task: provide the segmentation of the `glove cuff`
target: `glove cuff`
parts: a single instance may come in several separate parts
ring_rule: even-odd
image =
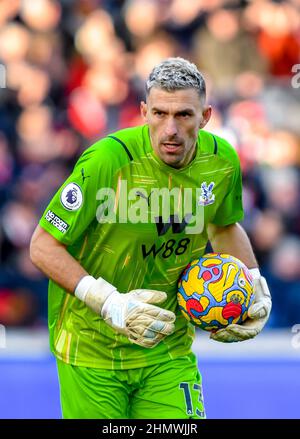
[[[254,281],[254,279],[258,279],[262,276],[261,275],[259,268],[255,267],[257,268],[253,268],[249,269],[249,271]]]
[[[102,308],[106,300],[112,293],[116,291],[116,287],[100,277],[96,279],[92,276],[84,276],[80,281],[77,286],[75,290],[75,296],[81,300],[87,305],[94,311],[98,314],[101,314]]]
[[[88,291],[93,282],[97,281],[96,280],[93,276],[87,275],[82,278],[81,279],[77,285],[75,290],[74,293],[77,298],[84,302]]]

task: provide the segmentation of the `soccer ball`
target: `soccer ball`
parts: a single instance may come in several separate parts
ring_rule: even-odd
[[[181,275],[178,285],[178,300],[179,306],[184,316],[192,323],[198,327],[208,331],[215,330],[226,327],[229,324],[235,323],[240,324],[247,318],[247,310],[254,300],[253,285],[252,277],[244,263],[238,259],[230,255],[221,253],[208,253],[198,259],[195,259],[189,264]]]

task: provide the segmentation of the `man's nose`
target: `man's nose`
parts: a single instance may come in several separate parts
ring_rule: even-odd
[[[170,137],[171,137],[177,134],[178,132],[177,126],[176,122],[174,118],[168,118],[166,122],[165,130],[165,134]]]

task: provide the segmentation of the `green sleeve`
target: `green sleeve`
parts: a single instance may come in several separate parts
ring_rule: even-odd
[[[105,144],[100,141],[86,150],[81,156],[75,166],[70,176],[63,184],[54,196],[45,210],[41,219],[39,225],[56,239],[64,244],[69,245],[75,242],[93,221],[96,221],[97,197],[97,190],[102,187],[109,187],[112,179],[112,169],[113,165],[107,156]]]
[[[242,221],[244,217],[244,213],[242,199],[242,178],[240,165],[239,160],[235,160],[235,169],[232,176],[232,180],[227,192],[221,204],[218,209],[214,218],[213,223],[218,226],[224,226],[236,223],[237,222]]]

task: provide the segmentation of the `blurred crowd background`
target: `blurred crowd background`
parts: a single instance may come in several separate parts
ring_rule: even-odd
[[[68,175],[82,151],[96,140],[115,130],[142,123],[139,114],[139,103],[144,97],[144,81],[154,64],[169,56],[183,56],[195,62],[206,78],[209,102],[213,105],[213,116],[206,128],[227,139],[238,151],[243,169],[245,218],[244,225],[251,239],[262,271],[267,278],[272,291],[274,307],[268,327],[289,327],[300,322],[300,75],[300,21],[300,0],[280,1],[166,0],[0,0],[0,268],[0,322],[8,326],[37,326],[47,324],[47,281],[30,262],[28,248],[32,233],[44,209],[56,190]]]

